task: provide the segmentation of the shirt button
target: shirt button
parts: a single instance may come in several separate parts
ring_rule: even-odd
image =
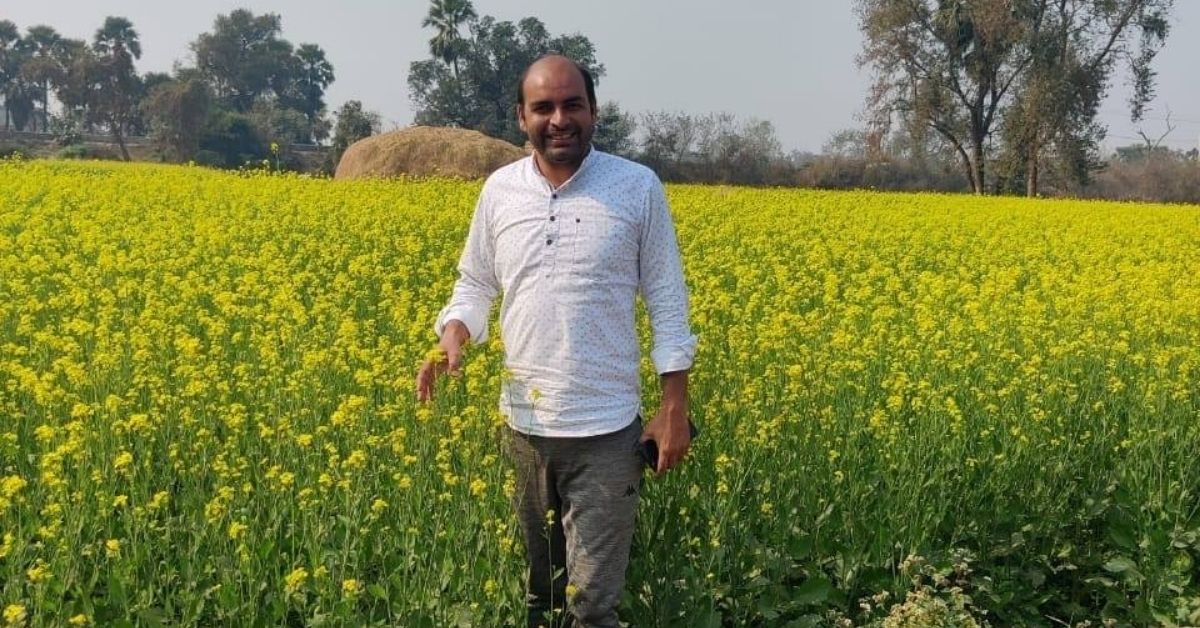
[[[549,220],[552,222],[554,222],[556,220],[555,216],[550,216]]]
[[[546,242],[547,245],[551,245],[553,241],[552,239],[547,239]]]
[[[558,197],[559,196],[555,193],[553,194],[552,195],[552,199],[557,199]]]

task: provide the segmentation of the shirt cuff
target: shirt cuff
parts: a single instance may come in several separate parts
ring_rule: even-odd
[[[684,371],[690,369],[693,364],[697,337],[693,334],[684,343],[655,347],[651,352],[651,358],[659,375],[671,372]]]
[[[487,338],[487,313],[480,313],[470,308],[459,306],[447,306],[439,315],[434,325],[434,330],[439,339],[442,337],[446,324],[452,320],[459,320],[466,326],[470,335],[470,341],[475,344],[482,344]]]

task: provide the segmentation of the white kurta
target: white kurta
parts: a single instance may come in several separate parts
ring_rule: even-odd
[[[649,312],[654,341],[651,357],[659,374],[690,369],[697,342],[688,325],[688,297],[674,228],[662,185],[651,169],[592,148],[573,177],[556,190],[540,173],[532,156],[497,170],[485,183],[472,220],[452,297],[437,319],[435,330],[440,337],[447,320],[462,320],[476,344],[488,338],[488,313],[495,297],[503,293],[500,320],[506,367],[511,375],[504,383],[499,407],[513,429],[537,436],[580,437],[610,433],[627,426],[640,410],[639,347],[635,324],[635,298],[640,291]]]

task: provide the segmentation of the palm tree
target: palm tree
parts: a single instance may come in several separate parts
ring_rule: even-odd
[[[96,52],[103,57],[140,59],[142,52],[139,36],[131,21],[123,17],[108,16],[103,25],[95,34],[93,47]]]
[[[36,130],[36,117],[37,87],[27,76],[26,67],[31,61],[33,57],[32,45],[27,39],[17,38],[5,53],[7,57],[7,83],[4,94],[6,111],[9,115],[13,126],[19,131],[30,129]]]
[[[48,132],[49,126],[48,103],[51,85],[57,78],[59,70],[55,57],[56,48],[61,37],[53,27],[46,25],[28,27],[24,40],[28,45],[32,55],[22,67],[22,71],[28,79],[37,86],[36,96],[40,96],[42,106],[41,132]]]
[[[109,16],[95,34],[92,47],[99,60],[101,85],[96,103],[97,114],[108,127],[120,149],[124,160],[129,161],[130,157],[124,140],[126,127],[130,125],[136,115],[141,83],[133,64],[134,59],[140,59],[141,51],[139,36],[130,21],[123,17]]]
[[[5,113],[4,128],[8,130],[10,123],[10,99],[9,95],[16,78],[15,48],[21,38],[16,24],[8,20],[0,20],[0,97],[4,97]]]
[[[324,50],[315,44],[308,43],[299,45],[293,57],[294,82],[292,86],[297,107],[307,118],[310,128],[310,141],[320,141],[328,134],[328,125],[322,123],[325,106],[323,99],[325,89],[335,80],[334,68],[327,59]]]
[[[458,76],[458,61],[461,37],[459,30],[461,26],[475,19],[477,15],[470,0],[432,0],[428,14],[422,23],[422,27],[431,27],[437,29],[437,33],[430,41],[430,50],[434,57],[441,59],[452,67],[456,80]]]

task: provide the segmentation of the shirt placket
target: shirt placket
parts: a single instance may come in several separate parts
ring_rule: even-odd
[[[545,242],[545,250],[543,270],[543,277],[549,277],[555,266],[561,246],[560,238],[561,212],[561,194],[553,190],[547,198],[546,207],[546,219],[544,224]]]

